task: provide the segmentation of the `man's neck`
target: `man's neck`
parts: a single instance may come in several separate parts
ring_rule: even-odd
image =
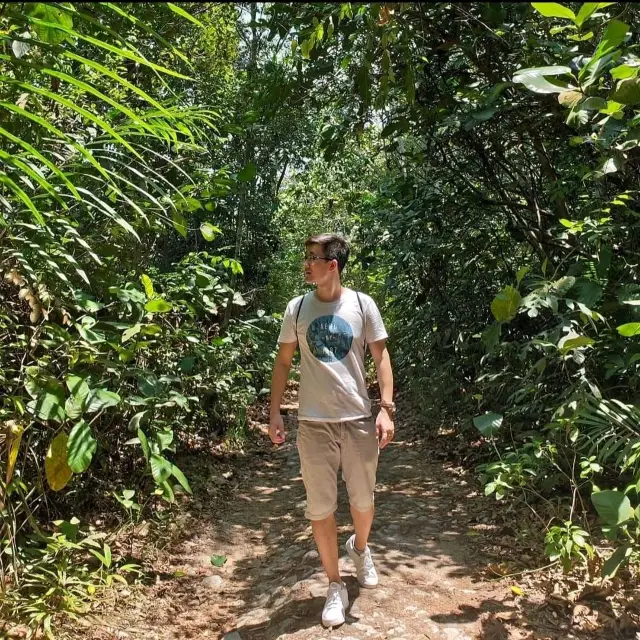
[[[326,283],[318,284],[315,291],[315,295],[320,302],[333,302],[341,298],[343,288],[339,279]]]

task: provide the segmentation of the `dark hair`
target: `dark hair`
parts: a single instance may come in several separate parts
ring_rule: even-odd
[[[313,244],[317,244],[322,246],[325,258],[337,261],[340,275],[348,262],[349,254],[349,244],[343,237],[336,234],[325,233],[308,237],[305,243],[305,248]]]

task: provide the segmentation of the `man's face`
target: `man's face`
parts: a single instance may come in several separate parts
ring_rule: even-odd
[[[305,249],[304,269],[305,283],[322,283],[337,267],[337,262],[334,260],[330,260],[325,257],[323,247],[318,244],[310,244]]]

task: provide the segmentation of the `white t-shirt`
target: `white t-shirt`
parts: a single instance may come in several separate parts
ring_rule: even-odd
[[[367,393],[364,360],[365,349],[363,334],[366,330],[366,343],[388,338],[378,307],[370,296],[344,288],[340,299],[332,302],[321,302],[313,292],[305,294],[296,327],[296,317],[302,296],[298,296],[289,302],[286,309],[278,341],[282,343],[290,343],[298,341],[301,354],[301,377],[299,391],[299,409],[298,416],[300,420],[324,422],[339,422],[364,418],[371,416],[371,404]],[[362,310],[358,302],[359,294]]]

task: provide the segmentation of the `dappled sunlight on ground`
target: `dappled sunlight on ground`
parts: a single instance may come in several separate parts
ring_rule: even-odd
[[[221,638],[228,633],[229,640],[316,640],[327,637],[350,639],[508,640],[606,637],[569,631],[564,625],[545,625],[545,597],[517,599],[506,582],[487,581],[486,566],[500,560],[486,554],[499,528],[488,517],[496,504],[479,495],[458,469],[430,459],[429,446],[399,429],[400,439],[381,452],[376,497],[376,517],[369,541],[381,582],[375,590],[360,590],[353,567],[342,546],[340,564],[350,599],[346,625],[331,631],[322,628],[319,621],[327,586],[315,548],[309,524],[304,518],[304,492],[295,445],[295,416],[287,415],[287,443],[277,449],[262,441],[250,450],[233,455],[233,468],[221,482],[217,461],[202,453],[188,462],[194,482],[194,508],[182,536],[164,552],[165,567],[131,610],[123,611],[113,636],[103,628],[95,630],[94,638]],[[352,531],[344,483],[340,482],[338,520],[341,546]],[[212,567],[212,555],[227,558],[223,567]]]

